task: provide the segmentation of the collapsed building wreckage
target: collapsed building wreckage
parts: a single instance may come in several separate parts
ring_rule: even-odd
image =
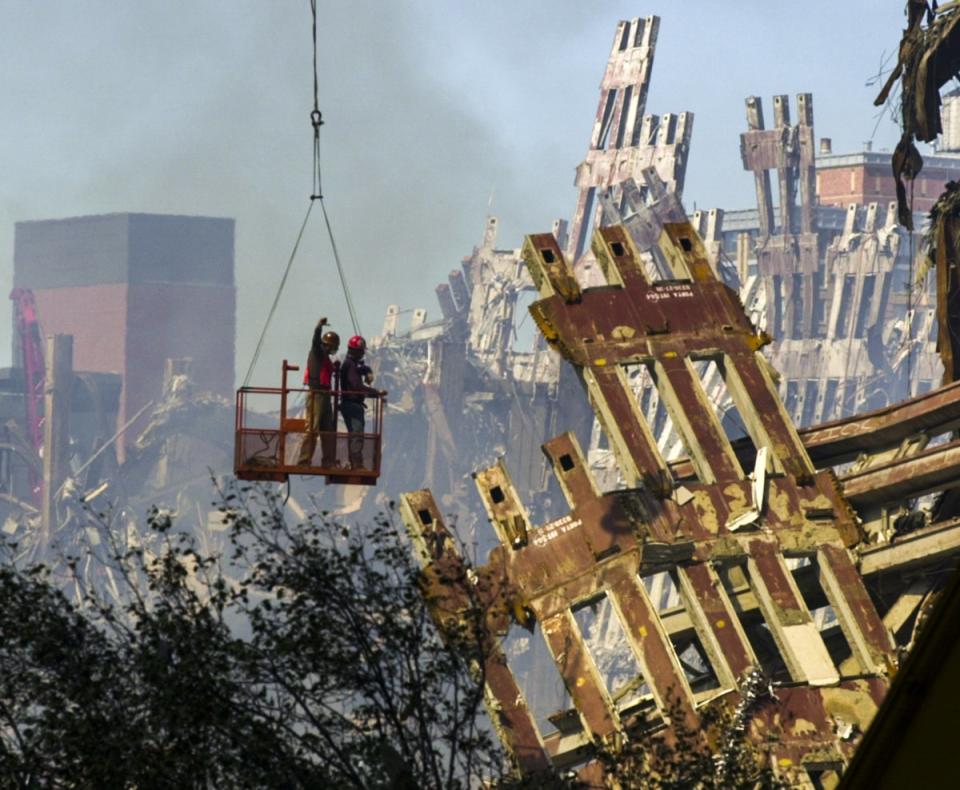
[[[751,320],[774,339],[764,352],[778,373],[781,394],[792,419],[803,427],[873,409],[932,388],[942,373],[936,346],[936,304],[931,279],[917,286],[913,260],[921,242],[898,225],[892,202],[817,203],[812,96],[798,96],[799,122],[791,125],[787,96],[774,97],[775,125],[765,130],[761,99],[747,99],[748,130],[741,141],[744,168],[756,175],[758,210],[698,210],[691,216],[720,279],[739,290]],[[558,495],[542,458],[530,450],[562,427],[573,430],[587,448],[592,467],[605,483],[619,475],[602,430],[582,401],[576,376],[547,351],[541,335],[529,340],[523,324],[535,289],[516,249],[497,249],[497,218],[488,217],[481,244],[436,289],[443,319],[427,323],[425,309],[388,308],[382,332],[375,340],[377,374],[393,394],[389,444],[422,451],[426,469],[408,464],[409,453],[385,455],[385,479],[391,488],[430,487],[449,510],[463,501],[464,484],[473,470],[495,455],[505,456],[517,485],[535,511],[548,515]],[[655,247],[663,223],[687,219],[681,201],[694,114],[645,115],[645,102],[659,25],[656,16],[620,24],[601,86],[601,97],[587,155],[575,175],[579,193],[572,222],[556,220],[552,231],[585,287],[602,281],[587,242],[594,227],[622,222],[629,230],[653,276],[666,274]],[[644,370],[629,370],[629,375],[662,450],[672,459],[685,453],[669,415]],[[728,423],[736,420],[715,369],[705,374],[705,387]],[[781,208],[775,213],[770,172],[777,172]],[[411,314],[407,327],[400,326],[404,312]]]
[[[521,489],[533,495],[532,507],[547,516],[560,493],[549,488],[550,475],[535,448],[561,425],[576,431],[587,442],[592,431],[592,415],[579,398],[568,396],[580,388],[572,371],[547,350],[542,336],[525,331],[526,309],[536,290],[516,249],[497,249],[497,218],[488,216],[481,244],[436,289],[443,320],[426,324],[424,309],[413,310],[409,328],[399,330],[400,308],[389,307],[381,335],[374,341],[378,373],[392,392],[403,393],[391,406],[391,444],[423,448],[427,470],[411,469],[402,458],[384,459],[393,469],[384,473],[394,487],[430,486],[449,508],[456,508],[463,501],[464,483],[474,468],[493,455],[506,456]],[[620,24],[602,84],[601,97],[587,157],[577,170],[578,199],[572,222],[555,220],[553,234],[590,272],[590,229],[620,212],[614,201],[662,218],[685,217],[679,202],[693,122],[692,113],[651,115],[644,111],[659,24],[657,16]],[[460,515],[469,521],[469,511],[461,508]],[[644,204],[649,194],[653,209]]]
[[[135,548],[159,551],[152,543],[158,537],[143,529],[142,519],[148,508],[157,507],[181,528],[191,532],[206,550],[223,549],[218,536],[225,528],[220,512],[211,508],[211,473],[227,474],[232,457],[233,403],[218,394],[198,389],[191,376],[192,359],[167,359],[159,398],[149,401],[117,431],[115,425],[120,388],[119,375],[73,372],[71,335],[57,335],[47,338],[45,404],[44,439],[39,453],[24,439],[15,416],[5,412],[5,468],[4,521],[0,528],[18,563],[48,565],[67,594],[81,596],[84,588],[120,598],[118,580],[114,578],[114,554]],[[114,453],[116,441],[136,422],[122,460]],[[4,391],[3,405],[20,410],[19,397]],[[23,390],[19,374],[10,377],[9,388]],[[39,499],[38,507],[24,495],[33,492]]]
[[[401,511],[427,575],[434,614],[441,628],[462,628],[460,616],[479,596],[494,634],[483,671],[493,725],[523,772],[582,765],[581,778],[602,782],[594,749],[644,730],[699,725],[703,707],[747,693],[757,666],[780,685],[775,698],[755,712],[746,736],[765,751],[779,776],[800,786],[835,782],[886,693],[900,651],[907,648],[960,552],[960,526],[955,499],[960,391],[949,370],[942,388],[935,291],[914,281],[919,239],[898,224],[897,202],[819,206],[811,95],[798,96],[798,122],[791,125],[787,96],[774,97],[774,127],[765,130],[760,99],[747,99],[748,130],[740,141],[744,168],[755,175],[759,209],[724,233],[723,211],[697,212],[689,223],[679,200],[692,115],[668,116],[655,136],[650,115],[641,121],[658,21],[648,17],[619,23],[587,159],[577,172],[581,193],[571,233],[559,222],[551,233],[528,237],[521,253],[493,250],[492,219],[482,247],[438,290],[446,321],[396,336],[392,308],[380,347],[383,360],[420,348],[428,441],[442,452],[443,477],[427,471],[443,498],[424,488],[401,496]],[[461,499],[461,435],[470,395],[460,387],[471,367],[496,395],[520,382],[549,394],[537,424],[512,438],[507,410],[494,430],[507,458],[472,474],[497,543],[485,562],[464,573],[462,513],[446,516]],[[517,483],[511,476],[511,449],[542,429],[543,451],[568,512],[552,514],[526,447]],[[556,365],[540,344],[525,355],[511,354],[506,340],[519,294],[535,288],[538,298],[529,308]],[[586,454],[572,429],[549,438],[549,428],[579,427],[572,382],[583,386],[596,417]],[[475,333],[476,305],[492,304],[494,331]],[[775,210],[769,175],[778,175],[779,213]],[[453,387],[442,367],[453,358]]]

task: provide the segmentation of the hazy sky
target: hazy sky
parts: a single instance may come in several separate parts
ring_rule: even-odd
[[[500,247],[518,247],[524,233],[547,231],[555,217],[569,217],[575,203],[574,169],[584,155],[598,100],[598,88],[618,19],[657,14],[662,19],[647,108],[652,113],[692,111],[695,116],[685,195],[686,206],[740,208],[753,204],[753,177],[741,170],[738,136],[745,128],[744,97],[761,95],[769,114],[774,93],[813,93],[816,135],[833,137],[834,152],[858,150],[872,135],[875,149],[893,148],[898,128],[885,116],[879,125],[872,100],[879,87],[864,85],[896,48],[904,21],[902,0],[679,2],[488,0],[482,3],[429,0],[321,0],[321,97],[325,198],[364,332],[377,335],[387,303],[427,307],[430,318],[440,315],[433,288],[479,241],[490,198],[501,221]],[[312,78],[309,0],[0,0],[0,289],[6,295],[11,283],[15,221],[125,211],[227,216],[237,219],[236,254],[238,293],[237,372],[242,378],[308,203],[310,193]],[[349,335],[348,323],[320,215],[316,211],[257,369],[256,380],[271,383],[284,355],[299,361],[317,316],[326,314]],[[9,364],[9,301],[0,298],[0,364]]]

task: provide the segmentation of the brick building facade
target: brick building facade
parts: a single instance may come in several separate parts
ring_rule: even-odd
[[[166,358],[193,358],[192,375],[196,386],[232,398],[234,379],[236,296],[234,276],[234,219],[124,213],[16,223],[13,285],[33,290],[44,335],[67,333],[74,335],[74,368],[79,370],[120,373],[123,383],[118,419],[121,426],[149,401],[159,397]],[[14,360],[19,358],[18,340],[14,331]]]
[[[816,160],[816,190],[820,204],[845,207],[852,203],[863,205],[874,203],[884,204],[896,199],[895,183],[891,168],[891,153],[867,151],[850,154],[821,153]],[[960,156],[931,154],[923,156],[923,168],[913,185],[913,212],[918,213],[927,213],[942,192],[947,181],[960,180]]]

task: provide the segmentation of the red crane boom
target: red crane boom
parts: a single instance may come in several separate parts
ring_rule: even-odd
[[[27,433],[34,449],[40,454],[43,446],[43,415],[42,402],[45,380],[45,370],[41,332],[33,292],[25,288],[14,288],[9,297],[14,302],[16,323],[20,344],[24,377],[24,387]],[[39,481],[33,479],[32,484],[35,494],[39,494]]]

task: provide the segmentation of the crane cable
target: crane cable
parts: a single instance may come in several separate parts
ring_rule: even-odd
[[[267,330],[277,308],[281,294],[286,282],[293,262],[295,258],[313,206],[311,201],[298,234],[278,289],[269,312],[245,377],[243,383],[244,389],[248,386],[253,371],[260,355]]]
[[[319,108],[318,49],[317,44],[317,0],[311,0],[312,22],[314,106],[310,116],[314,134],[312,177],[312,191],[309,205],[300,228],[277,291],[260,335],[249,367],[243,382],[243,387],[247,387],[261,352],[268,328],[274,316],[313,209],[314,201],[319,202],[343,292],[355,335],[361,334],[352,298],[350,293],[327,211],[323,200],[320,149],[320,127],[324,124]]]
[[[312,16],[313,64],[314,108],[311,117],[314,133],[313,177],[314,181],[314,190],[311,196],[311,203],[315,200],[319,201],[346,303],[355,335],[361,334],[353,303],[330,222],[323,199],[320,148],[320,127],[324,124],[319,108],[318,52],[317,41],[317,0],[310,0]]]

